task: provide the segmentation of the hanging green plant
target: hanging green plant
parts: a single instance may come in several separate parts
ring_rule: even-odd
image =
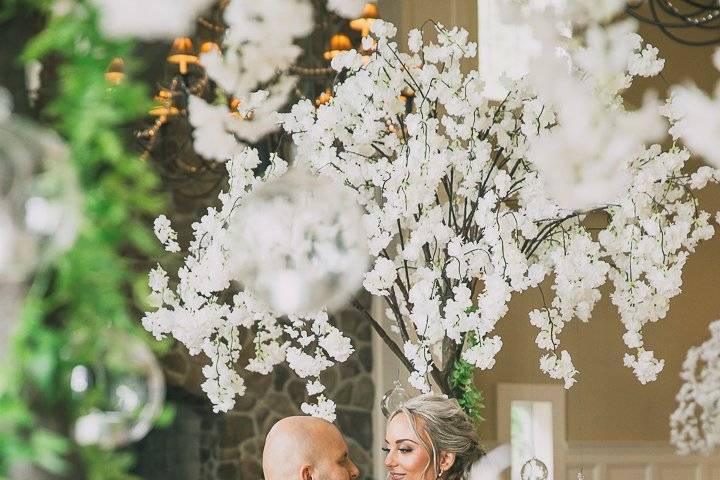
[[[449,383],[454,396],[460,405],[470,418],[474,420],[478,424],[485,420],[483,413],[485,406],[483,393],[475,386],[473,373],[477,367],[460,357],[455,362],[449,378]],[[474,346],[478,343],[474,334],[470,331],[465,338],[465,344],[466,348],[470,348]],[[471,309],[468,309],[468,313],[476,310],[476,306]]]
[[[53,265],[37,273],[23,309],[20,325],[13,339],[9,362],[0,378],[0,478],[8,474],[15,464],[28,464],[54,473],[95,480],[130,480],[136,478],[129,473],[135,460],[130,452],[79,446],[68,437],[77,403],[67,383],[73,367],[95,358],[100,339],[107,335],[110,327],[147,340],[145,331],[136,323],[147,296],[145,273],[150,259],[160,255],[150,226],[154,217],[164,210],[165,203],[157,177],[145,162],[127,150],[121,132],[128,123],[145,114],[150,105],[147,87],[131,79],[138,66],[131,58],[132,42],[105,39],[99,31],[97,13],[88,1],[73,2],[71,10],[60,14],[50,14],[51,1],[17,0],[9,3],[1,13],[4,18],[10,17],[14,8],[40,8],[50,16],[46,28],[27,45],[21,57],[22,62],[38,60],[58,66],[56,91],[41,115],[67,141],[82,189],[84,222],[74,246]],[[109,64],[116,57],[124,58],[126,76],[121,83],[109,84],[104,75]],[[166,349],[168,344],[147,341],[156,351]],[[168,409],[160,420],[166,424],[173,418]]]

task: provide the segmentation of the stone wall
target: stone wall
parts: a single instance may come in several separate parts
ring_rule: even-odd
[[[278,367],[269,375],[245,374],[247,391],[232,411],[215,415],[200,388],[202,358],[190,357],[179,345],[163,360],[169,387],[168,399],[179,407],[175,423],[167,429],[154,431],[137,446],[139,460],[137,472],[145,479],[162,480],[261,480],[261,453],[265,436],[270,427],[280,418],[301,414],[299,406],[306,398],[305,383],[286,367]],[[337,424],[347,440],[352,458],[361,470],[361,479],[372,479],[372,413],[374,390],[371,374],[372,364],[371,333],[369,325],[355,311],[347,311],[338,316],[337,325],[352,338],[356,351],[347,361],[323,373],[328,396],[337,403]]]

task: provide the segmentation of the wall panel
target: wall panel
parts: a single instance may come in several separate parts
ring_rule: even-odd
[[[566,455],[566,471],[568,480],[575,480],[581,467],[587,480],[720,480],[720,454],[709,456],[698,455],[682,456],[675,455],[671,447],[662,442],[614,443],[595,443],[571,444]]]

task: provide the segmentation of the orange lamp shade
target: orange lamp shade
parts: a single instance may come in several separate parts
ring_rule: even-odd
[[[170,90],[166,88],[161,88],[158,92],[155,97],[155,100],[162,103],[171,104],[172,102],[173,96],[173,92]]]
[[[372,25],[375,19],[378,18],[378,9],[376,3],[366,3],[360,17],[350,21],[350,26],[353,30],[360,31],[363,37],[368,36]]]
[[[125,76],[124,69],[124,62],[122,58],[116,57],[111,62],[105,74],[105,78],[109,83],[113,85],[117,85],[123,80]]]
[[[174,40],[169,56],[167,58],[168,62],[178,64],[181,74],[186,74],[188,70],[187,68],[188,64],[197,64],[199,60],[193,49],[192,39],[185,37],[181,37]]]
[[[347,35],[341,34],[336,34],[331,37],[330,42],[330,48],[323,55],[326,60],[332,60],[335,56],[344,51],[349,51],[352,47],[352,43],[350,39]]]
[[[164,119],[169,116],[174,116],[180,113],[178,109],[173,106],[159,105],[152,108],[149,112],[150,115],[160,117]]]
[[[214,42],[210,41],[206,41],[201,44],[200,49],[200,54],[214,52],[212,51],[220,52],[220,48],[218,44]]]
[[[350,38],[346,35],[342,34],[336,34],[331,37],[330,42],[330,49],[335,50],[347,50],[351,49],[352,45]]]
[[[180,111],[173,104],[173,92],[167,88],[163,88],[156,94],[155,99],[157,103],[148,113],[153,116],[159,117],[160,121],[164,122],[168,116],[175,116],[180,114]]]

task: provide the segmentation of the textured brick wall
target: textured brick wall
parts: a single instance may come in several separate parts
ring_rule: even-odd
[[[169,388],[168,399],[178,405],[178,414],[175,423],[168,429],[154,431],[137,446],[139,457],[138,473],[145,479],[160,480],[256,480],[261,478],[261,453],[265,435],[269,429],[278,419],[291,415],[301,414],[299,407],[306,397],[304,382],[288,369],[282,366],[267,376],[254,374],[246,375],[247,392],[232,411],[222,414],[214,414],[199,388],[201,359],[189,357],[181,347],[176,347],[164,361]],[[337,424],[345,436],[350,448],[351,456],[361,470],[361,478],[367,480],[372,477],[372,421],[371,414],[374,398],[374,388],[371,376],[372,359],[370,326],[355,312],[349,311],[338,316],[337,321],[340,328],[351,336],[356,352],[345,362],[323,373],[328,395],[337,403]]]

